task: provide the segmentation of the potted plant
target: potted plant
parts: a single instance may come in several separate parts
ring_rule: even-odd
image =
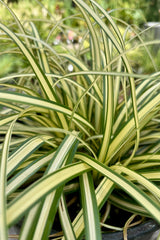
[[[135,73],[127,56],[129,50],[126,46],[125,37],[126,31],[123,36],[111,17],[102,7],[92,0],[88,1],[73,0],[83,15],[75,17],[79,21],[84,21],[85,32],[78,31],[82,39],[77,46],[64,45],[58,49],[49,42],[54,31],[60,31],[65,30],[63,20],[48,22],[53,25],[46,41],[42,40],[34,23],[30,22],[26,29],[11,10],[7,7],[15,20],[15,24],[9,27],[1,22],[0,27],[1,54],[13,53],[20,58],[23,64],[13,73],[0,78],[0,115],[1,153],[0,174],[1,178],[0,187],[1,239],[8,239],[8,229],[21,221],[19,239],[46,239],[50,236],[62,239],[102,239],[102,233],[110,231],[122,231],[125,239],[132,220],[135,219],[134,223],[143,222],[148,218],[160,223],[160,206],[159,202],[160,194],[159,186],[160,174],[160,162],[159,139],[160,89],[159,72],[149,75]],[[123,222],[115,226],[116,220],[121,214]],[[68,72],[68,64],[73,65],[73,72]]]

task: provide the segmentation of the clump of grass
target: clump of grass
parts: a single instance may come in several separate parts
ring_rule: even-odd
[[[1,236],[4,240],[8,238],[7,233],[8,228],[23,219],[23,223],[20,234],[20,239],[47,239],[52,229],[52,225],[59,225],[64,235],[61,239],[78,239],[85,235],[85,239],[101,239],[101,222],[100,213],[102,208],[107,202],[129,212],[154,219],[160,224],[159,200],[160,196],[159,184],[160,172],[159,131],[160,93],[159,72],[149,75],[134,73],[127,57],[126,43],[117,26],[107,12],[92,0],[88,1],[74,0],[82,14],[81,19],[87,26],[86,31],[81,33],[82,41],[76,46],[69,47],[64,44],[65,52],[56,52],[56,48],[42,40],[34,23],[30,22],[30,28],[26,30],[13,13],[15,21],[18,26],[16,33],[6,25],[0,22],[0,28],[3,33],[8,41],[13,41],[17,50],[16,54],[17,58],[23,56],[27,63],[25,68],[4,77],[0,77],[0,90],[1,112],[4,116],[0,121],[0,132],[4,139],[0,146],[1,152],[1,162],[0,169],[1,175],[0,188]],[[67,196],[71,196],[72,202],[80,196],[80,200],[75,205],[76,216],[72,220]],[[59,20],[53,28],[63,28],[63,23]],[[70,63],[73,67],[73,72],[69,73],[67,68]],[[57,214],[60,220],[57,224]],[[123,232],[126,232],[126,224]]]

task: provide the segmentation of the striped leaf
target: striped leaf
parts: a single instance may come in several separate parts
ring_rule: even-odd
[[[37,41],[35,41],[35,45],[37,46],[37,51],[39,59],[39,61],[40,65],[43,70],[44,73],[51,73],[50,70],[50,69],[47,57],[45,53],[44,48],[40,41],[39,42],[38,40],[40,40],[40,37],[38,32],[34,24],[32,22],[31,24],[32,30],[35,37],[37,39]],[[59,113],[58,112],[58,116],[64,129],[68,129],[68,125],[64,115]],[[50,86],[54,85],[53,84],[53,80],[51,76],[49,75],[48,74],[47,78]],[[56,99],[56,95],[53,89],[52,88],[53,94],[53,96],[51,100],[56,101],[57,101]],[[51,114],[50,112],[52,118],[55,119],[55,117],[52,111]]]
[[[11,178],[8,182],[6,189],[6,192],[7,196],[9,195],[19,187],[25,182],[32,176],[40,169],[44,166],[48,164],[51,160],[53,157],[55,153],[54,151],[51,151],[51,153],[47,153],[46,155],[39,158],[35,161],[33,163],[33,161],[28,165],[27,166],[22,168],[22,170],[18,172],[18,173],[14,175],[14,178]]]
[[[62,226],[62,227],[65,237],[66,240],[76,240],[76,237],[72,226],[68,212],[67,206],[64,196],[62,195],[60,200],[59,207],[59,214]]]
[[[52,88],[47,78],[42,70],[38,64],[36,60],[32,54],[23,42],[9,29],[4,25],[1,22],[0,25],[0,29],[1,29],[15,42],[22,52],[29,62],[31,66],[32,67],[34,72],[39,80],[40,83],[44,94],[48,97],[48,99],[54,100]]]
[[[101,233],[99,219],[98,207],[97,205],[95,191],[93,181],[91,174],[92,173],[85,173],[81,176],[80,177],[81,195],[83,208],[83,212],[85,228],[85,239],[101,239]]]
[[[81,163],[77,163],[77,164],[70,165],[59,170],[55,172],[49,174],[45,176],[33,184],[25,190],[25,191],[9,204],[7,212],[7,223],[9,226],[15,222],[21,216],[31,207],[43,197],[58,187],[59,187],[70,180],[80,175],[85,172],[90,170],[90,167],[85,164]]]
[[[90,157],[80,154],[75,156],[77,158],[82,161],[83,161],[107,177],[115,183],[121,188],[125,191],[131,196],[142,206],[146,209],[148,213],[152,216],[160,223],[160,212],[159,205],[145,194],[142,190],[122,176],[123,175],[118,174],[112,170],[108,167],[97,161],[96,161]]]
[[[44,99],[28,96],[26,96],[18,94],[3,92],[0,91],[0,99],[4,101],[10,102],[12,101],[21,103],[26,104],[27,104],[39,107],[56,111],[63,113],[66,115],[67,115],[71,116],[72,112],[70,109],[64,106],[51,101],[48,101]],[[75,112],[74,117],[75,119],[81,122],[87,126],[88,127],[92,129],[94,129],[92,125],[86,120],[82,117],[76,113]]]
[[[47,140],[51,139],[51,137],[49,136],[37,136],[30,139],[24,143],[12,154],[10,156],[8,159],[7,170],[7,175],[10,176],[17,168],[28,156],[32,154],[32,152],[36,150],[39,147]]]
[[[38,212],[37,213],[39,216],[35,229],[32,232],[32,237],[29,228],[30,238],[34,238],[33,239],[37,236],[44,239],[47,237],[51,230],[52,225],[51,222],[53,222],[57,209],[59,200],[63,190],[63,186],[49,194],[42,203]],[[76,151],[77,145],[76,143],[78,134],[76,132],[75,135],[69,135],[65,137],[65,138],[55,153],[53,158],[50,162],[49,166],[46,170],[45,175],[54,172],[62,167],[71,163],[74,156],[74,152]]]
[[[7,206],[6,192],[7,178],[7,163],[9,152],[9,146],[11,138],[12,130],[15,122],[13,121],[8,130],[4,140],[2,151],[2,153],[0,165],[0,223],[1,229],[0,233],[1,239],[7,240],[8,239],[7,218],[7,210],[6,212]]]

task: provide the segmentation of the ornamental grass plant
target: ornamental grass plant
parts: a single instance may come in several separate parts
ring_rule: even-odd
[[[86,27],[84,31],[76,30],[82,40],[76,44],[62,44],[59,49],[51,43],[52,33],[65,31],[64,19],[56,21],[51,20],[52,27],[45,40],[41,38],[35,23],[29,22],[27,26],[18,20],[12,10],[7,7],[4,2],[0,1],[8,10],[13,18],[13,25],[9,26],[0,21],[0,29],[1,55],[13,54],[22,62],[19,68],[11,73],[0,78],[0,205],[0,213],[1,239],[8,240],[8,229],[21,221],[21,227],[19,235],[19,240],[40,239],[47,239],[51,234],[59,239],[84,239],[101,240],[103,232],[121,230],[127,238],[127,229],[134,218],[139,222],[152,217],[158,224],[160,221],[160,191],[159,187],[160,179],[160,71],[149,75],[136,73],[128,59],[128,53],[133,50],[132,46],[128,49],[125,35],[130,26],[126,25],[126,31],[122,34],[110,14],[94,1],[73,0],[81,13],[78,17],[73,16],[75,21],[82,21]],[[128,218],[122,227],[116,226],[111,218],[111,211],[114,207],[127,213]],[[134,38],[138,39],[136,43],[142,46],[146,51],[146,58],[150,58],[151,56],[139,34],[135,31]],[[69,72],[68,67],[71,63],[73,71]],[[111,219],[113,224],[108,224]],[[51,232],[54,228],[56,233]]]

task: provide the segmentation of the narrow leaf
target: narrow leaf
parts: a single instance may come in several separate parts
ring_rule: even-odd
[[[85,173],[81,176],[80,177],[81,195],[83,207],[83,212],[85,227],[85,239],[92,239],[94,240],[101,239],[101,232],[100,228],[99,213],[96,198],[95,191],[94,187],[93,180],[91,173]]]

